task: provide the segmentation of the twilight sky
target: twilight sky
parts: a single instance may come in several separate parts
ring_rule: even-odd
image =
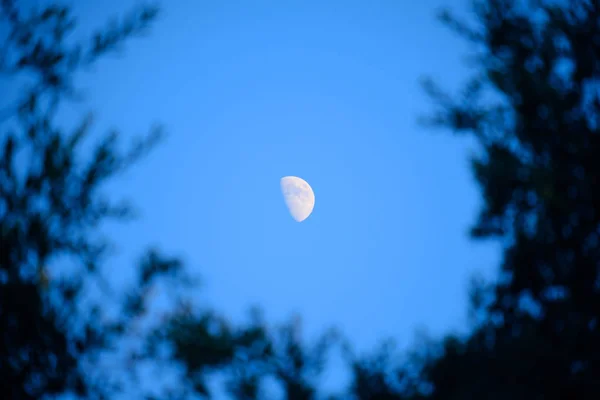
[[[411,341],[415,330],[423,327],[436,335],[465,325],[468,276],[475,271],[493,272],[498,258],[494,247],[470,241],[467,234],[479,207],[479,194],[469,169],[468,157],[473,145],[446,133],[429,131],[417,125],[417,117],[431,109],[417,81],[428,74],[450,89],[458,88],[467,75],[462,63],[468,47],[435,19],[435,11],[441,4],[462,8],[464,0],[298,1],[283,2],[214,0],[206,1],[164,1],[164,13],[147,37],[130,42],[121,55],[109,57],[80,78],[89,102],[78,111],[95,110],[98,132],[118,126],[127,135],[145,132],[155,121],[165,124],[169,134],[165,142],[148,158],[112,186],[113,193],[134,200],[142,216],[138,222],[109,229],[120,248],[113,267],[115,280],[127,279],[132,262],[148,244],[156,244],[168,252],[183,256],[189,268],[203,278],[202,300],[240,321],[252,304],[262,306],[269,321],[280,322],[299,312],[310,335],[330,326],[340,327],[359,349],[369,349],[385,336],[396,337],[402,347]],[[280,177],[293,174],[309,181],[317,200],[312,216],[298,224],[289,215],[280,192]],[[96,25],[117,12],[127,10],[134,1],[108,0],[74,3],[82,24]]]

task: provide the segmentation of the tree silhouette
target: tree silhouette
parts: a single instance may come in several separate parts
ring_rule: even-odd
[[[445,94],[429,81],[425,86],[440,107],[428,122],[474,137],[479,145],[477,156],[472,160],[474,174],[482,190],[485,204],[472,231],[474,238],[500,240],[504,247],[504,255],[498,280],[475,291],[474,306],[482,319],[468,339],[448,338],[439,347],[442,355],[430,358],[424,365],[422,379],[432,384],[431,399],[485,398],[490,399],[591,399],[600,397],[600,333],[598,325],[600,314],[600,248],[599,244],[600,208],[600,163],[597,157],[600,147],[599,125],[600,99],[596,81],[600,71],[600,2],[580,0],[570,2],[487,0],[473,3],[477,24],[473,27],[444,12],[442,19],[474,45],[476,72],[457,99]]]
[[[5,79],[26,85],[1,113],[0,140],[0,399],[33,399],[70,392],[89,398],[104,398],[120,388],[124,380],[97,368],[100,357],[129,335],[148,305],[148,293],[155,281],[163,276],[184,278],[179,261],[163,257],[152,249],[140,262],[137,282],[122,296],[105,286],[107,239],[97,234],[97,229],[105,220],[131,217],[131,208],[105,198],[101,190],[104,183],[132,165],[156,143],[161,131],[156,130],[137,141],[128,152],[118,150],[118,133],[107,134],[89,151],[82,149],[90,131],[91,115],[85,116],[74,130],[65,129],[56,119],[57,111],[71,101],[82,101],[73,77],[76,72],[95,63],[102,56],[119,47],[128,39],[145,31],[157,14],[157,8],[149,6],[137,8],[118,22],[98,31],[86,42],[71,44],[66,38],[77,27],[68,7],[53,4],[27,9],[11,0],[1,0],[0,7],[2,23],[6,33],[0,55],[0,71]],[[104,296],[115,300],[121,311],[115,318],[106,315],[105,300],[88,294],[91,287],[100,285]],[[123,356],[132,358],[144,356],[142,351]]]
[[[284,398],[291,400],[301,400],[314,399],[319,394],[318,379],[323,371],[329,350],[339,339],[338,333],[332,330],[325,332],[314,344],[307,344],[302,340],[300,320],[296,318],[275,329],[269,328],[256,309],[250,323],[240,327],[234,327],[223,319],[210,312],[196,314],[188,312],[173,315],[169,323],[162,331],[161,340],[166,340],[174,344],[174,358],[185,366],[188,385],[180,391],[182,396],[192,394],[210,396],[211,394],[207,387],[207,381],[216,371],[226,375],[225,387],[231,398],[243,400],[269,398],[269,383],[275,383]]]

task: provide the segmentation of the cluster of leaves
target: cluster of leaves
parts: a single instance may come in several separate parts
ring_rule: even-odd
[[[301,340],[299,320],[293,321],[275,330],[268,329],[258,312],[254,314],[251,322],[242,328],[234,329],[222,318],[208,313],[198,316],[185,311],[174,318],[164,332],[174,345],[174,357],[185,364],[187,378],[193,385],[195,392],[206,396],[210,394],[205,381],[211,372],[220,371],[226,373],[226,389],[234,398],[245,399],[263,398],[267,389],[264,384],[270,377],[290,399],[313,399],[316,392],[317,378],[324,368],[327,352],[337,338],[336,333],[332,331],[325,334],[312,346],[307,345]]]
[[[425,376],[435,387],[433,398],[496,398],[527,399],[598,398],[600,394],[600,331],[598,324],[600,313],[600,190],[597,183],[600,178],[600,166],[597,155],[600,150],[600,97],[597,80],[600,72],[600,5],[598,1],[578,0],[566,2],[487,0],[474,3],[478,26],[471,27],[445,14],[444,19],[478,49],[476,60],[477,73],[460,99],[450,101],[433,84],[428,86],[441,108],[431,121],[456,132],[474,135],[480,145],[479,154],[472,162],[475,176],[482,189],[485,205],[472,232],[475,238],[498,238],[504,245],[504,256],[498,281],[481,289],[478,297],[490,300],[479,305],[488,316],[467,340],[446,342],[444,355],[425,368]]]
[[[156,277],[177,274],[177,263],[152,252],[141,262],[139,279],[131,289],[129,298],[120,305],[122,312],[114,319],[105,318],[100,302],[87,295],[87,288],[105,283],[103,268],[108,242],[97,234],[97,229],[105,220],[126,218],[132,214],[128,206],[106,200],[99,191],[104,183],[133,164],[155,144],[160,132],[156,130],[135,143],[128,152],[118,150],[116,133],[105,136],[89,151],[83,151],[83,144],[89,136],[92,118],[87,115],[73,131],[62,129],[56,120],[57,109],[67,100],[78,100],[73,76],[79,69],[92,65],[100,57],[121,45],[128,38],[143,32],[156,15],[156,8],[148,7],[137,9],[119,23],[98,31],[86,42],[68,45],[66,39],[75,27],[75,21],[67,7],[52,4],[40,9],[23,10],[13,0],[1,0],[0,15],[6,34],[0,58],[0,73],[14,84],[22,82],[25,86],[2,113],[0,130],[0,338],[0,399],[31,399],[67,392],[89,397],[101,397],[110,393],[112,388],[105,377],[85,372],[85,363],[94,364],[98,356],[127,332],[129,326],[143,311],[143,307],[132,307],[132,303],[143,304],[146,300],[143,295]]]

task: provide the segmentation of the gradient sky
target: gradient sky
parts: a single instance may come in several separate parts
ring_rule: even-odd
[[[110,229],[120,252],[114,263],[115,279],[127,278],[133,261],[148,244],[157,244],[169,253],[181,255],[190,269],[203,278],[202,298],[236,321],[242,319],[251,305],[261,305],[269,321],[280,322],[298,311],[309,334],[337,325],[359,349],[370,349],[383,337],[394,336],[402,347],[411,341],[416,329],[425,328],[435,336],[466,324],[468,277],[475,271],[493,272],[499,256],[492,246],[472,242],[467,236],[480,204],[479,193],[470,172],[468,158],[473,144],[444,132],[429,131],[417,125],[417,118],[431,108],[419,85],[419,78],[429,74],[450,89],[457,89],[467,76],[462,63],[468,47],[435,19],[435,10],[442,4],[460,8],[462,2],[446,0],[399,1],[195,1],[166,1],[163,15],[146,38],[131,41],[121,55],[109,57],[81,78],[89,101],[84,109],[96,110],[98,132],[117,126],[127,135],[144,132],[155,122],[163,122],[170,136],[152,155],[110,187],[116,195],[134,199],[142,218],[133,224]],[[317,195],[314,213],[305,221],[297,224],[287,212],[278,186],[281,176],[298,175],[309,182]],[[85,30],[135,3],[128,1],[107,0],[76,4]]]

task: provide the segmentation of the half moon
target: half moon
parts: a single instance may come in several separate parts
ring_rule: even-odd
[[[299,177],[291,176],[288,176],[281,178],[280,184],[283,196],[287,207],[291,215],[297,222],[301,222],[310,216],[313,210],[315,202],[315,198],[313,190],[307,182]]]

